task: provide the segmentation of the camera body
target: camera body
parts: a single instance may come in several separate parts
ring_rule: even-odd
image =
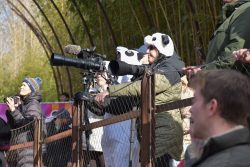
[[[19,96],[10,96],[10,99],[11,97],[14,101],[14,104],[17,104],[20,98]],[[7,98],[6,96],[3,100],[6,104],[7,101]]]

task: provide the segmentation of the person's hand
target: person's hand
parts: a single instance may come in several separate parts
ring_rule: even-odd
[[[14,99],[10,97],[7,97],[6,100],[6,104],[8,105],[9,109],[11,112],[15,110],[15,106]]]
[[[232,56],[233,54],[233,58],[234,57],[238,60],[239,60],[246,63],[250,63],[250,50],[248,49],[240,49],[238,50],[233,52]]]
[[[188,77],[189,79],[199,71],[202,69],[198,66],[188,66],[183,68],[182,67],[183,72],[187,75],[187,79]]]
[[[99,103],[104,103],[104,100],[107,95],[109,95],[109,92],[105,91],[105,92],[98,93],[95,97],[95,101]]]

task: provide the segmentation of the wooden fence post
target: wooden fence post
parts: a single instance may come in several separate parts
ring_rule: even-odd
[[[83,164],[82,159],[82,129],[81,131],[82,121],[82,102],[78,102],[80,103],[76,104],[76,108],[74,109],[72,115],[73,113],[72,119],[73,117],[72,136],[72,167],[82,167]]]
[[[154,117],[155,109],[155,93],[154,76],[151,72],[150,70],[146,69],[142,82],[141,89],[141,137],[142,135],[141,144],[141,155],[140,153],[141,161],[141,166],[146,167],[154,167],[155,165],[155,145],[154,141],[155,135],[155,115]]]
[[[37,167],[41,167],[42,165],[42,144],[41,140],[42,134],[42,121],[41,119],[37,119],[35,122],[34,129],[34,142],[33,149],[34,165],[32,166]]]

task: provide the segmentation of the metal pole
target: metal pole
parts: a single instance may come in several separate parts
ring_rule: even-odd
[[[131,122],[130,135],[130,145],[129,160],[129,167],[132,167],[133,163],[132,165],[133,161],[133,149],[135,138],[136,128],[135,126],[136,122],[136,118],[132,119],[131,118]]]

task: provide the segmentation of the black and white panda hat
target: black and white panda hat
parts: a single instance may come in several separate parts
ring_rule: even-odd
[[[141,65],[140,59],[141,61],[142,56],[140,56],[138,51],[135,49],[129,49],[125,47],[121,46],[118,46],[116,49],[117,54],[116,57],[117,55],[117,60],[125,62],[132,65]]]
[[[121,46],[117,46],[116,51],[116,56],[117,60],[122,61],[128,64],[135,65],[141,65],[142,63],[141,64],[141,59],[141,58],[143,58],[138,55],[139,53],[138,51],[133,49],[129,49],[125,47]],[[122,76],[118,76],[118,80],[116,80],[120,83],[123,83],[130,82],[130,81],[133,76],[131,75],[126,75]]]
[[[147,35],[144,39],[144,45],[148,46],[147,47],[151,45],[155,46],[161,54],[166,55],[164,56],[171,57],[174,53],[174,45],[172,39],[167,35],[162,33],[156,32],[158,33],[155,33],[151,35]]]

